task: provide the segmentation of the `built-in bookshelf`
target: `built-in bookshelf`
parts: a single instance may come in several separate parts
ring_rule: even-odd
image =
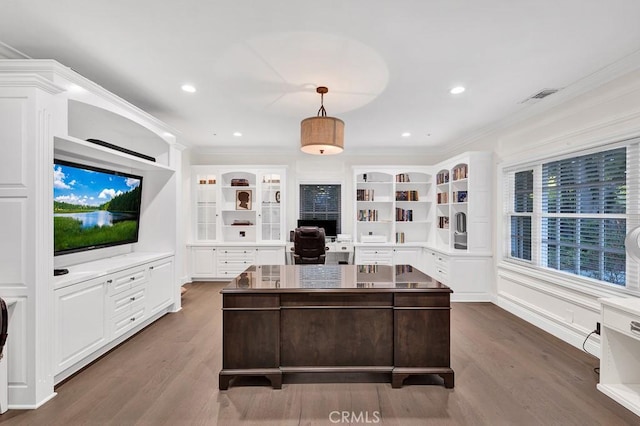
[[[284,235],[284,220],[281,210],[283,194],[284,170],[250,169],[221,169],[214,166],[192,166],[194,186],[193,199],[193,242],[200,242],[246,243],[267,242],[282,242]]]
[[[354,228],[355,240],[359,242],[394,243],[400,244],[412,242],[428,242],[431,236],[432,220],[432,177],[426,169],[415,169],[401,170],[397,168],[373,168],[354,168],[355,186],[355,205],[356,219]]]
[[[439,171],[436,174],[436,247],[454,251],[490,250],[489,212],[490,206],[489,194],[490,180],[490,154],[481,152],[470,152],[437,165]]]

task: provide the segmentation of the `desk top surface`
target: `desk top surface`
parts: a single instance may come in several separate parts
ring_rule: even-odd
[[[255,265],[250,267],[234,279],[222,291],[223,293],[254,292],[270,292],[331,291],[404,291],[423,291],[452,292],[447,286],[414,267],[410,265],[328,265]]]

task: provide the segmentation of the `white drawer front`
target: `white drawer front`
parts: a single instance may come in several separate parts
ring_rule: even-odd
[[[250,261],[251,263],[255,262],[256,254],[256,250],[248,248],[246,249],[223,249],[225,248],[219,250],[218,255],[220,259],[225,260],[237,260]]]
[[[389,248],[390,249],[359,248],[356,253],[356,263],[360,264],[369,265],[393,265],[393,250]]]
[[[126,312],[130,312],[145,303],[145,297],[146,287],[138,287],[125,292],[120,293],[110,298],[111,308],[110,312],[114,318]]]
[[[112,322],[112,331],[111,335],[112,339],[116,338],[125,333],[139,324],[144,320],[145,314],[145,308],[141,306],[141,308],[132,312],[126,313],[113,319]]]
[[[146,268],[138,268],[130,269],[114,275],[115,276],[108,281],[108,295],[114,295],[144,283],[147,281],[147,272]]]
[[[627,312],[620,311],[611,307],[605,306],[603,312],[603,326],[614,329],[638,340],[640,340],[640,316]]]
[[[238,275],[252,265],[252,263],[246,262],[227,262],[218,266],[218,275],[222,277],[234,277]]]

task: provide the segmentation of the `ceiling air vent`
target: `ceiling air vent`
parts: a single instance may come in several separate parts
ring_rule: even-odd
[[[525,103],[531,101],[537,101],[542,99],[559,91],[559,89],[543,89],[537,93],[523,100],[521,103]]]

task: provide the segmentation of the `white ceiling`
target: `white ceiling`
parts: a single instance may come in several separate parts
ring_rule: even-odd
[[[231,151],[238,149],[297,151],[299,144],[299,121],[316,114],[321,102],[314,89],[321,84],[330,87],[324,103],[329,116],[337,116],[346,122],[345,150],[364,152],[389,147],[436,150],[452,146],[532,106],[525,99],[545,88],[570,88],[640,49],[640,0],[326,0],[318,3],[304,0],[216,0],[120,0],[98,1],[74,0],[3,0],[0,15],[0,41],[34,59],[55,59],[176,128],[181,144]],[[451,95],[448,89],[461,84],[468,88],[462,95]],[[189,95],[179,88],[186,82],[196,86],[197,92]],[[540,102],[538,106],[562,95],[563,91]]]

